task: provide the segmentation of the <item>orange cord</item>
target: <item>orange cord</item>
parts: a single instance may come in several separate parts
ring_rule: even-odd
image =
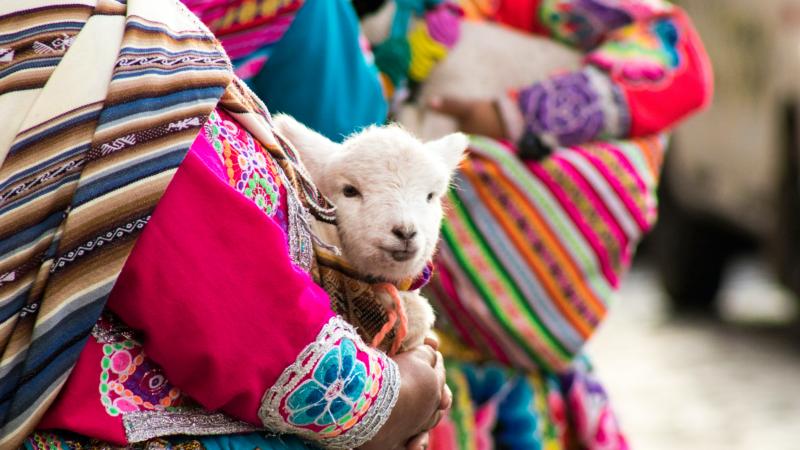
[[[387,311],[387,321],[373,338],[373,339],[370,345],[375,348],[378,348],[387,335],[393,328],[397,320],[397,314],[393,311]]]
[[[401,345],[407,334],[408,328],[407,317],[398,291],[396,286],[390,283],[382,283],[374,286],[377,288],[383,290],[391,296],[394,304],[394,309],[387,311],[388,320],[374,338],[371,345],[377,348],[386,337],[389,331],[393,329],[399,317],[399,324],[394,341],[388,353],[391,357],[399,351]]]

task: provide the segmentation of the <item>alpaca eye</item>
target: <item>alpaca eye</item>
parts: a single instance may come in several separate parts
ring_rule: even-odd
[[[345,197],[350,198],[357,197],[361,196],[361,193],[354,186],[350,185],[345,185],[343,188],[342,192]]]
[[[432,201],[434,197],[434,193],[429,193],[427,197],[427,201],[430,202]]]

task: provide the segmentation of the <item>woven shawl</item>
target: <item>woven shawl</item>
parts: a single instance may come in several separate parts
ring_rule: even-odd
[[[312,199],[320,198],[311,185],[295,177],[296,156],[271,135],[265,107],[233,76],[227,56],[208,30],[175,0],[22,0],[0,2],[0,115],[5,123],[0,128],[0,365],[0,448],[15,448],[33,428],[54,399],[74,365],[139,234],[210,112],[218,104],[233,114],[276,157],[299,192]]]
[[[426,293],[437,304],[440,317],[447,318],[446,328],[477,354],[477,360],[489,359],[524,369],[543,368],[554,371],[565,370],[605,317],[612,296],[629,265],[638,242],[656,221],[656,189],[666,140],[663,135],[640,139],[595,143],[560,149],[541,162],[523,163],[500,142],[478,137],[472,139],[468,157],[460,168],[451,191],[434,276]]]

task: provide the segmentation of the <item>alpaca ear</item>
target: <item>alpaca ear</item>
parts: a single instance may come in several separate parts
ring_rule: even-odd
[[[314,181],[318,180],[320,175],[323,173],[324,167],[330,158],[338,149],[340,145],[333,142],[324,136],[312,130],[299,122],[291,116],[284,114],[273,115],[273,123],[274,129],[289,141],[297,151],[303,164],[311,176]]]
[[[451,171],[455,171],[465,155],[465,152],[469,144],[469,141],[466,135],[462,133],[452,133],[434,141],[424,144],[434,152],[439,154],[447,166]]]

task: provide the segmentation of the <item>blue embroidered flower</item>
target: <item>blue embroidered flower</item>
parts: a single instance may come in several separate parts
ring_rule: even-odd
[[[305,426],[313,424],[320,426],[324,426],[347,421],[356,403],[364,393],[367,377],[367,371],[364,363],[356,359],[357,352],[355,344],[350,339],[344,338],[339,344],[328,351],[321,359],[314,371],[312,377],[301,384],[289,397],[286,404],[289,410],[289,422],[298,426]]]

